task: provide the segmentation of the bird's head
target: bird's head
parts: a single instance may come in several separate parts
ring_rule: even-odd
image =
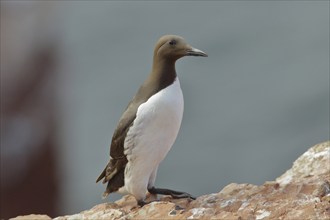
[[[174,35],[165,35],[160,38],[156,44],[154,52],[154,58],[159,59],[164,59],[176,61],[178,59],[185,56],[198,56],[207,57],[208,55],[204,52],[189,45],[182,37]]]

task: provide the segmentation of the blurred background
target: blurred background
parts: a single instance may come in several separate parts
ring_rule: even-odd
[[[159,37],[165,34],[175,34],[183,36],[191,45],[208,53],[208,58],[186,57],[177,62],[177,70],[185,98],[185,112],[181,129],[176,142],[159,169],[156,185],[189,192],[197,196],[218,191],[231,182],[261,184],[268,180],[273,180],[291,167],[293,161],[311,146],[329,139],[329,1],[246,1],[209,1],[205,2],[183,1],[140,2],[94,1],[1,1],[1,219],[24,214],[39,213],[55,216],[76,213],[100,203],[119,199],[120,195],[114,194],[104,201],[100,198],[106,186],[94,182],[108,161],[111,137],[120,116],[151,68],[153,47]]]

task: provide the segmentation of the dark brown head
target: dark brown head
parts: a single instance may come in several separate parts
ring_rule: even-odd
[[[164,59],[171,60],[175,61],[182,57],[187,56],[198,56],[207,57],[207,54],[202,51],[195,48],[194,48],[187,43],[186,42],[182,37],[174,35],[165,35],[160,38],[156,44],[154,52],[154,59],[158,59],[159,60]]]

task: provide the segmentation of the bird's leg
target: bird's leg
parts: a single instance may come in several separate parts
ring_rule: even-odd
[[[145,205],[155,201],[159,201],[157,199],[157,195],[155,194],[153,194],[149,192],[149,194],[148,192],[145,199],[137,200],[137,202],[138,206],[143,207]]]
[[[176,199],[183,198],[189,198],[194,200],[197,199],[193,196],[185,192],[176,191],[168,189],[158,188],[153,187],[147,190],[152,194],[154,194],[169,195]]]
[[[147,204],[149,203],[147,202],[146,202],[143,200],[137,200],[137,204],[141,207],[142,207]]]

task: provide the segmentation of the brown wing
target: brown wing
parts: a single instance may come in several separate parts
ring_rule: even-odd
[[[140,87],[136,95],[129,104],[119,121],[118,125],[113,135],[111,144],[110,149],[110,155],[111,157],[109,162],[105,168],[96,181],[97,182],[103,179],[103,183],[108,182],[107,188],[102,197],[106,197],[109,193],[117,191],[120,187],[124,186],[124,172],[127,162],[128,162],[125,154],[124,153],[124,144],[127,132],[132,125],[136,117],[137,110],[140,105],[145,102],[154,94],[163,88],[162,85],[158,87],[146,80],[144,84]]]
[[[124,143],[126,136],[127,133],[130,127],[131,127],[136,116],[137,107],[136,107],[132,104],[131,103],[123,114],[113,135],[111,144],[110,149],[110,156],[115,159],[124,157]]]
[[[97,182],[104,178],[103,183],[107,182],[108,181],[119,171],[123,168],[124,168],[126,163],[123,162],[126,160],[126,156],[124,153],[124,143],[126,135],[131,125],[132,125],[136,115],[136,111],[134,112],[132,106],[131,108],[130,104],[122,116],[115,131],[113,135],[111,144],[110,149],[110,154],[111,158],[109,162],[101,174],[98,178],[96,182]]]
[[[150,87],[150,82],[149,84],[147,80],[139,89],[136,95],[131,101],[123,114],[120,119],[117,127],[114,133],[112,138],[112,142],[110,148],[110,156],[115,159],[125,157],[124,152],[124,143],[126,136],[127,133],[129,129],[132,125],[135,119],[138,107],[143,103],[147,101],[151,96],[151,95],[155,93],[155,89]]]
[[[124,185],[124,172],[127,162],[128,162],[125,154],[124,153],[124,144],[126,135],[129,129],[132,125],[136,116],[137,109],[140,104],[136,102],[135,97],[131,101],[123,114],[113,135],[111,144],[110,149],[110,155],[111,157],[109,162],[105,168],[96,181],[97,182],[103,179],[103,183],[108,182],[107,187],[102,197],[106,197],[109,193],[114,192]]]

